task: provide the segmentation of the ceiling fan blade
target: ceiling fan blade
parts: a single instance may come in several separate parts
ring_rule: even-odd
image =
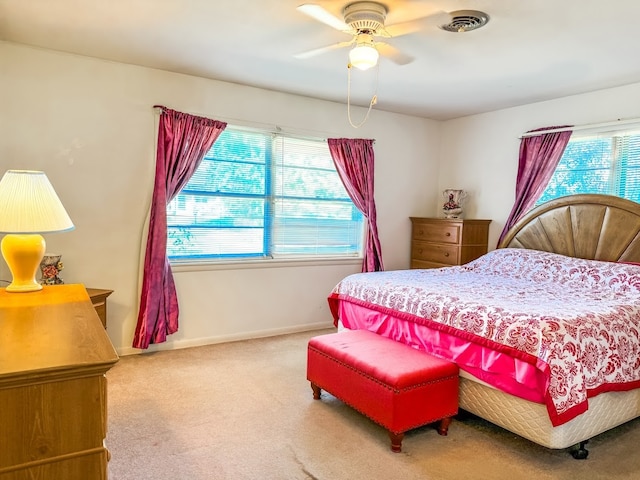
[[[414,57],[404,53],[399,50],[391,45],[383,42],[376,42],[376,48],[381,55],[389,59],[395,63],[399,65],[405,65],[412,62],[414,59]]]
[[[342,20],[332,14],[323,7],[316,4],[303,4],[297,7],[297,10],[337,30],[347,32],[351,32],[351,27]]]
[[[419,31],[430,25],[440,26],[448,23],[453,19],[450,13],[444,11],[440,11],[423,17],[408,21],[384,26],[382,36],[395,37],[411,34]]]
[[[355,40],[340,42],[338,43],[319,48],[299,53],[294,55],[294,57],[300,59],[304,59],[319,55],[333,50],[349,46],[353,44]]]

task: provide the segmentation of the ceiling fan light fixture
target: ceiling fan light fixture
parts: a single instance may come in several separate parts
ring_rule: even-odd
[[[376,66],[379,58],[379,53],[375,46],[374,42],[373,35],[367,32],[362,32],[357,35],[355,48],[354,46],[349,53],[349,61],[351,65],[361,70],[366,70],[375,66]]]
[[[367,45],[357,45],[349,52],[349,60],[351,65],[361,70],[366,70],[375,66],[377,63],[379,56],[377,49],[373,46]]]

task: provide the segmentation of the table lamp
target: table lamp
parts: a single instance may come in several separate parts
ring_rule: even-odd
[[[0,233],[6,233],[1,243],[1,251],[12,275],[12,281],[6,288],[6,292],[30,292],[41,290],[42,286],[34,278],[45,252],[46,244],[44,238],[39,234],[67,231],[75,228],[54,189],[44,172],[24,170],[7,170],[0,181]]]

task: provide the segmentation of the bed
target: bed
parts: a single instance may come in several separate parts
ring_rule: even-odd
[[[458,363],[461,369],[459,407],[543,446],[554,449],[570,448],[575,458],[587,458],[586,442],[592,437],[640,416],[640,265],[640,204],[616,197],[601,195],[575,195],[554,200],[532,210],[507,233],[497,249],[465,265],[435,269],[352,274],[337,284],[328,299],[336,324],[341,328],[366,329]]]

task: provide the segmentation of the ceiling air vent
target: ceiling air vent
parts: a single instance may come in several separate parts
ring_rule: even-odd
[[[461,33],[475,30],[485,25],[489,20],[489,16],[484,12],[472,10],[458,10],[450,13],[452,19],[450,23],[440,26],[441,29],[451,32]]]

